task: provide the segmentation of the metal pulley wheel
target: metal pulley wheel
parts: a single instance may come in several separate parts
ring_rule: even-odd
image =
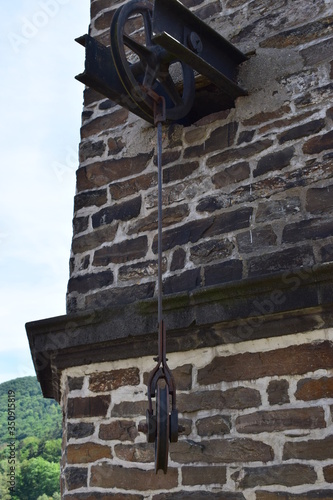
[[[166,99],[166,120],[179,120],[186,116],[192,108],[195,92],[194,73],[192,68],[181,61],[160,46],[153,43],[152,38],[152,18],[153,6],[148,0],[133,0],[116,10],[110,26],[111,44],[111,54],[119,77],[128,96],[126,107],[134,109],[140,108],[147,121],[154,123],[154,103],[148,92],[152,91]]]
[[[156,401],[156,429],[155,452],[155,471],[162,470],[166,473],[167,472],[170,431],[169,404],[169,390],[167,384],[163,387],[159,384],[157,388]]]

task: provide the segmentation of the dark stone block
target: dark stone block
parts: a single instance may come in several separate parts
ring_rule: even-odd
[[[82,232],[87,230],[89,225],[89,216],[77,217],[76,215],[73,219],[73,234],[74,236]]]
[[[280,272],[314,265],[315,261],[312,248],[307,246],[305,247],[297,247],[288,249],[278,252],[251,258],[248,262],[248,272],[249,276],[258,276]],[[298,242],[297,233],[296,235],[297,240]]]
[[[101,206],[107,203],[107,189],[101,189],[99,190],[91,191],[87,191],[79,194],[75,196],[74,201],[74,210],[75,212],[83,208],[93,206]]]
[[[199,419],[196,423],[197,431],[199,436],[205,436],[222,435],[229,434],[232,426],[230,416],[216,415],[216,416],[204,418],[205,419]]]
[[[109,224],[115,220],[127,221],[136,217],[140,214],[141,206],[141,196],[137,197],[119,204],[115,204],[109,207],[104,208],[97,213],[92,216],[92,220],[93,228],[97,228],[103,225]]]
[[[330,131],[323,135],[311,138],[304,144],[303,148],[303,152],[307,154],[317,154],[321,153],[321,152],[329,149],[333,149],[333,131]]]
[[[231,260],[225,262],[206,267],[204,269],[204,275],[205,285],[207,286],[239,280],[242,278],[243,265],[241,260]]]
[[[290,224],[285,227],[283,231],[282,240],[283,243],[296,243],[303,240],[314,240],[326,238],[333,235],[333,221],[322,221],[316,218],[316,219],[305,220],[295,223]]]
[[[309,408],[301,408],[283,409],[267,411],[260,411],[245,415],[241,415],[236,418],[236,428],[239,433],[249,433],[276,432],[294,429],[321,429],[326,427],[325,417],[323,408],[315,407],[311,407]]]
[[[254,136],[256,131],[254,130],[245,130],[247,131],[242,131],[239,135],[238,142],[237,140],[237,145],[240,145],[244,143],[248,143],[251,142]]]
[[[214,129],[209,138],[205,142],[205,146],[204,148],[206,153],[214,152],[216,151],[220,151],[233,145],[236,135],[238,128],[238,123],[234,122],[231,122],[223,126],[215,129]]]
[[[268,395],[268,400],[270,405],[282,404],[289,403],[290,399],[288,393],[289,385],[288,381],[283,379],[284,380],[274,380],[270,381],[268,387],[267,391]]]
[[[189,467],[184,466],[182,469],[182,481],[184,486],[188,485],[190,486],[206,484],[226,484],[226,467],[220,466],[203,466],[195,467],[187,466]],[[187,494],[186,492],[183,492],[182,500],[186,498]],[[214,499],[214,495],[213,493],[211,498]],[[196,498],[201,498],[199,497],[193,497]]]
[[[327,244],[320,249],[320,253],[322,262],[332,262],[333,260],[333,244]]]
[[[247,231],[243,233],[238,234],[236,238],[238,246],[240,252],[250,253],[259,250],[272,246],[276,246],[277,242],[277,237],[271,226],[266,226],[261,228],[255,229],[251,232]]]
[[[274,492],[270,491],[261,491],[257,490],[256,495],[256,500],[333,500],[333,491],[325,489],[326,490],[307,490],[305,494],[300,492],[300,494],[283,491],[279,492],[279,491]]]
[[[191,259],[194,264],[199,265],[206,264],[218,260],[224,260],[231,255],[233,250],[235,247],[234,243],[230,240],[226,239],[220,240],[211,240],[205,241],[197,245],[191,247],[190,251],[191,255]]]
[[[115,155],[122,151],[124,149],[125,145],[125,144],[122,139],[122,137],[112,137],[108,139],[108,155]]]
[[[205,153],[204,143],[200,145],[198,145],[187,147],[184,152],[184,159],[198,158],[202,157]]]
[[[67,428],[67,437],[68,439],[75,438],[73,439],[78,439],[90,436],[94,433],[95,428],[93,423],[79,422],[77,423],[68,423]]]
[[[306,484],[314,484],[317,479],[317,475],[313,467],[303,464],[280,464],[277,465],[253,468],[244,468],[241,478],[239,473],[234,473],[233,478],[239,487],[243,489],[254,488],[258,486],[281,485],[289,487]]]
[[[325,17],[325,18],[308,23],[296,28],[289,29],[271,37],[260,43],[261,48],[262,47],[282,48],[292,46],[302,45],[317,39],[329,35],[332,29],[332,17]]]
[[[97,417],[105,417],[109,407],[111,400],[111,395],[103,395],[103,396],[76,398],[68,398],[68,408],[67,415],[69,419],[74,418]]]
[[[113,272],[111,270],[107,270],[99,273],[89,273],[75,277],[70,278],[68,285],[68,293],[75,292],[84,294],[92,290],[98,289],[112,284],[114,280]]]
[[[184,268],[185,261],[186,257],[186,251],[181,248],[179,248],[174,251],[170,268],[171,271],[174,271],[179,270]]]
[[[65,478],[68,490],[72,490],[77,489],[83,487],[87,487],[88,472],[88,468],[74,467],[66,467],[65,472]]]
[[[77,494],[65,495],[63,500],[144,500],[144,496],[135,494],[132,495],[127,493],[124,494],[120,493],[102,493],[94,490],[90,487],[91,493],[83,493],[81,492]]]
[[[243,208],[223,213],[214,217],[214,222],[207,230],[205,236],[213,236],[226,233],[233,232],[237,230],[245,228],[249,226],[253,211],[253,208],[249,207]]]
[[[79,168],[77,172],[77,186],[78,192],[103,186],[126,177],[141,173],[145,170],[152,155],[152,153],[146,154],[138,154],[137,156],[128,158],[124,157],[117,159],[110,159],[98,162],[95,162],[84,167]]]
[[[94,256],[93,265],[98,266],[107,266],[111,263],[124,263],[133,260],[145,257],[148,248],[147,243],[147,236],[141,236],[134,239],[122,241],[122,242],[109,246],[103,247],[95,252]]]
[[[232,122],[228,124],[218,128],[213,131],[210,136],[203,144],[191,146],[185,149],[184,158],[195,158],[200,157],[209,153],[220,151],[233,145],[238,128],[238,124],[236,122]]]
[[[174,493],[163,493],[153,496],[151,500],[245,500],[244,494],[237,492],[238,493],[230,492],[211,492],[199,490],[197,491],[181,491]]]
[[[100,424],[99,437],[100,439],[107,440],[134,441],[138,435],[138,431],[134,421],[124,420],[118,420],[112,422],[108,424]]]
[[[185,179],[189,176],[196,170],[199,168],[199,162],[188,162],[184,163],[181,163],[170,167],[163,170],[163,183],[167,183],[179,180]]]
[[[107,242],[113,241],[117,231],[118,225],[117,223],[113,224],[110,224],[106,226],[101,226],[101,227],[83,235],[73,238],[72,243],[72,250],[74,254],[82,253],[96,248]]]
[[[249,158],[256,155],[261,152],[273,145],[273,140],[266,139],[253,143],[249,144],[241,148],[234,149],[230,149],[221,153],[215,155],[207,159],[207,167],[214,167],[218,165],[222,165],[225,163],[240,160],[244,160],[244,158]]]
[[[134,302],[154,297],[155,282],[150,282],[140,285],[136,285],[114,289],[109,289],[105,291],[100,291],[86,297],[85,300],[85,304],[88,309],[102,308],[104,307],[113,306],[117,304],[129,304]]]
[[[212,181],[216,187],[216,188],[220,188],[225,187],[233,183],[237,183],[249,178],[250,174],[250,168],[248,162],[240,162],[217,173],[212,177]]]
[[[82,388],[83,383],[84,379],[83,377],[69,377],[68,380],[68,387],[70,391],[77,390],[81,390]]]
[[[284,444],[283,460],[297,459],[304,460],[322,460],[320,461],[331,459],[333,458],[333,435],[329,435],[323,439],[309,439],[304,441],[296,442],[288,442]],[[333,493],[332,498],[333,500]]]
[[[200,19],[204,20],[210,17],[219,12],[221,12],[221,7],[220,2],[216,1],[213,3],[211,3],[201,8],[197,9],[195,13]]]
[[[259,160],[256,168],[253,173],[254,177],[258,176],[273,170],[281,170],[290,164],[290,162],[293,156],[295,151],[293,147],[289,147],[281,151],[275,152],[265,156]]]
[[[240,463],[257,461],[266,462],[271,461],[274,456],[273,449],[268,445],[259,441],[243,438],[236,438],[223,441],[223,447],[220,439],[216,439],[201,441],[197,443],[193,442],[180,441],[174,444],[170,451],[171,459],[182,464],[187,464],[190,462],[203,462],[208,464],[215,463]],[[221,495],[227,495],[224,491]],[[226,498],[225,496],[220,498]]]
[[[321,213],[329,211],[333,209],[333,185],[321,188],[311,188],[307,191],[306,198],[306,211],[313,213]]]
[[[163,232],[162,244],[164,252],[179,245],[184,245],[190,242],[195,243],[202,238],[230,232],[250,226],[249,225],[250,218],[252,215],[253,209],[248,207],[223,213],[216,216],[204,219],[200,219],[189,222],[181,226]],[[157,254],[157,237],[155,237],[153,243],[153,252]]]
[[[120,267],[118,274],[119,279],[123,281],[128,280],[139,280],[143,278],[150,277],[156,277],[157,275],[158,264],[157,260],[151,260]],[[163,260],[163,273],[166,269],[166,264]]]
[[[110,192],[113,200],[118,200],[122,198],[136,194],[140,191],[149,189],[157,184],[157,175],[154,171],[153,173],[145,174],[120,182],[116,182],[110,185]]]
[[[90,158],[101,156],[104,152],[106,148],[106,146],[103,140],[101,140],[96,142],[92,141],[82,142],[80,143],[79,152],[79,156],[80,162],[84,162],[86,160]]]
[[[200,286],[201,282],[200,269],[190,269],[177,276],[173,276],[166,278],[163,284],[163,290],[166,295],[168,294],[181,292],[184,291],[189,291],[194,289]]]
[[[116,106],[116,104],[115,102],[110,100],[111,99],[105,99],[98,106],[100,110],[106,110],[111,109]]]
[[[187,204],[177,204],[176,206],[168,207],[164,208],[162,214],[162,222],[163,228],[180,222],[188,216],[190,212],[189,208]],[[139,218],[131,224],[128,230],[128,234],[136,234],[140,232],[148,231],[157,230],[158,224],[158,212],[154,211],[146,217],[141,217]]]
[[[224,208],[224,202],[223,200],[219,200],[218,197],[215,197],[211,196],[209,197],[204,199],[200,201],[196,208],[197,212],[213,212],[222,208]]]
[[[333,37],[332,37],[306,48],[301,51],[301,56],[304,58],[306,65],[313,66],[318,67],[316,66],[325,61],[329,61],[331,59],[333,51]]]
[[[289,215],[293,215],[300,212],[301,207],[301,203],[299,197],[290,198],[279,200],[271,200],[259,203],[256,214],[256,222],[267,222],[268,220],[285,219]]]
[[[217,357],[208,365],[198,371],[198,383],[201,385],[206,385],[219,383],[223,381],[254,380],[260,378],[270,376],[283,376],[300,375],[321,369],[330,370],[333,366],[333,343],[327,341],[319,343],[307,344],[278,349],[271,351],[256,353],[248,353],[238,354],[226,357]]]
[[[296,140],[300,138],[315,134],[317,133],[325,127],[325,119],[318,119],[295,127],[290,129],[283,133],[278,136],[279,143],[282,144],[288,141]]]
[[[192,221],[185,224],[179,227],[174,228],[163,232],[162,239],[162,247],[164,251],[166,251],[176,246],[180,245],[184,245],[190,242],[196,242],[203,237],[206,233],[208,229],[212,226],[214,222],[213,217],[208,219],[204,219]],[[152,249],[155,254],[157,253],[157,237],[155,237],[153,243]]]
[[[162,164],[163,166],[176,161],[180,158],[181,154],[181,151],[179,150],[175,150],[177,151],[166,151],[162,152]],[[155,156],[154,159],[154,165],[157,166],[157,156]]]

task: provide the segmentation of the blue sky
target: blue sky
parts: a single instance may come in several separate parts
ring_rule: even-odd
[[[18,377],[35,374],[32,363],[25,330],[25,322],[65,314],[66,292],[72,230],[73,200],[75,192],[75,172],[78,162],[79,131],[81,120],[83,86],[73,78],[84,69],[84,49],[73,40],[88,31],[90,0],[12,0],[0,6],[0,113],[1,168],[0,189],[0,383]]]

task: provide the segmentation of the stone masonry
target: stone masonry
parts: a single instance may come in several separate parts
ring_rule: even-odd
[[[168,474],[154,473],[154,448],[137,429],[147,410],[147,379],[157,347],[157,197],[156,128],[92,90],[85,88],[73,224],[73,235],[67,296],[67,316],[27,324],[28,337],[38,377],[45,397],[53,397],[63,405],[64,425],[61,483],[63,500],[333,500],[333,78],[333,3],[329,0],[182,0],[184,4],[249,57],[239,68],[238,81],[249,95],[238,98],[230,110],[216,101],[216,108],[186,124],[175,123],[163,125],[163,288],[169,364],[176,378],[178,407],[184,432],[170,448]],[[113,13],[124,0],[91,0],[91,36],[109,46],[109,28]]]
[[[65,500],[110,500],[148,500],[219,499],[228,500],[333,499],[333,429],[332,425],[333,405],[333,329],[285,337],[277,343],[274,338],[228,346],[171,354],[170,361],[178,386],[178,406],[185,431],[177,444],[171,444],[168,474],[154,474],[154,448],[137,429],[147,407],[146,382],[153,361],[146,357],[69,369],[63,375],[63,403],[67,410],[64,428],[64,457],[63,488]]]
[[[165,260],[164,294],[169,294],[329,262],[333,257],[332,235],[333,183],[332,178],[333,110],[332,106],[333,40],[332,35],[333,5],[322,0],[243,1],[239,0],[202,2],[191,0],[184,3],[250,57],[241,67],[239,81],[250,95],[238,99],[234,109],[221,111],[207,116],[190,126],[172,125],[164,127],[163,155],[164,173],[164,229],[163,244]],[[86,89],[74,216],[74,232],[71,263],[71,276],[68,286],[68,312],[74,312],[119,303],[127,303],[156,296],[157,250],[157,208],[156,129],[90,89]],[[92,1],[91,35],[107,44],[108,30],[112,14],[120,2]]]

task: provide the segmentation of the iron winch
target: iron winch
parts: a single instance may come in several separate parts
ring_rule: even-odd
[[[237,66],[246,60],[246,56],[183,5],[179,0],[155,0],[154,4],[146,0],[131,0],[115,11],[110,25],[110,48],[105,46],[87,34],[76,40],[86,48],[85,72],[75,78],[157,127],[158,173],[158,354],[155,367],[150,374],[148,384],[148,407],[145,424],[139,426],[139,430],[146,433],[148,443],[155,443],[155,470],[167,472],[169,443],[177,442],[179,433],[182,429],[178,422],[178,411],[176,405],[176,385],[166,359],[166,332],[162,308],[162,123],[179,122],[188,116],[194,104],[196,91],[195,75],[200,72],[225,95],[227,103],[231,103],[239,96],[247,94],[236,82]],[[156,398],[155,413],[151,398]]]

